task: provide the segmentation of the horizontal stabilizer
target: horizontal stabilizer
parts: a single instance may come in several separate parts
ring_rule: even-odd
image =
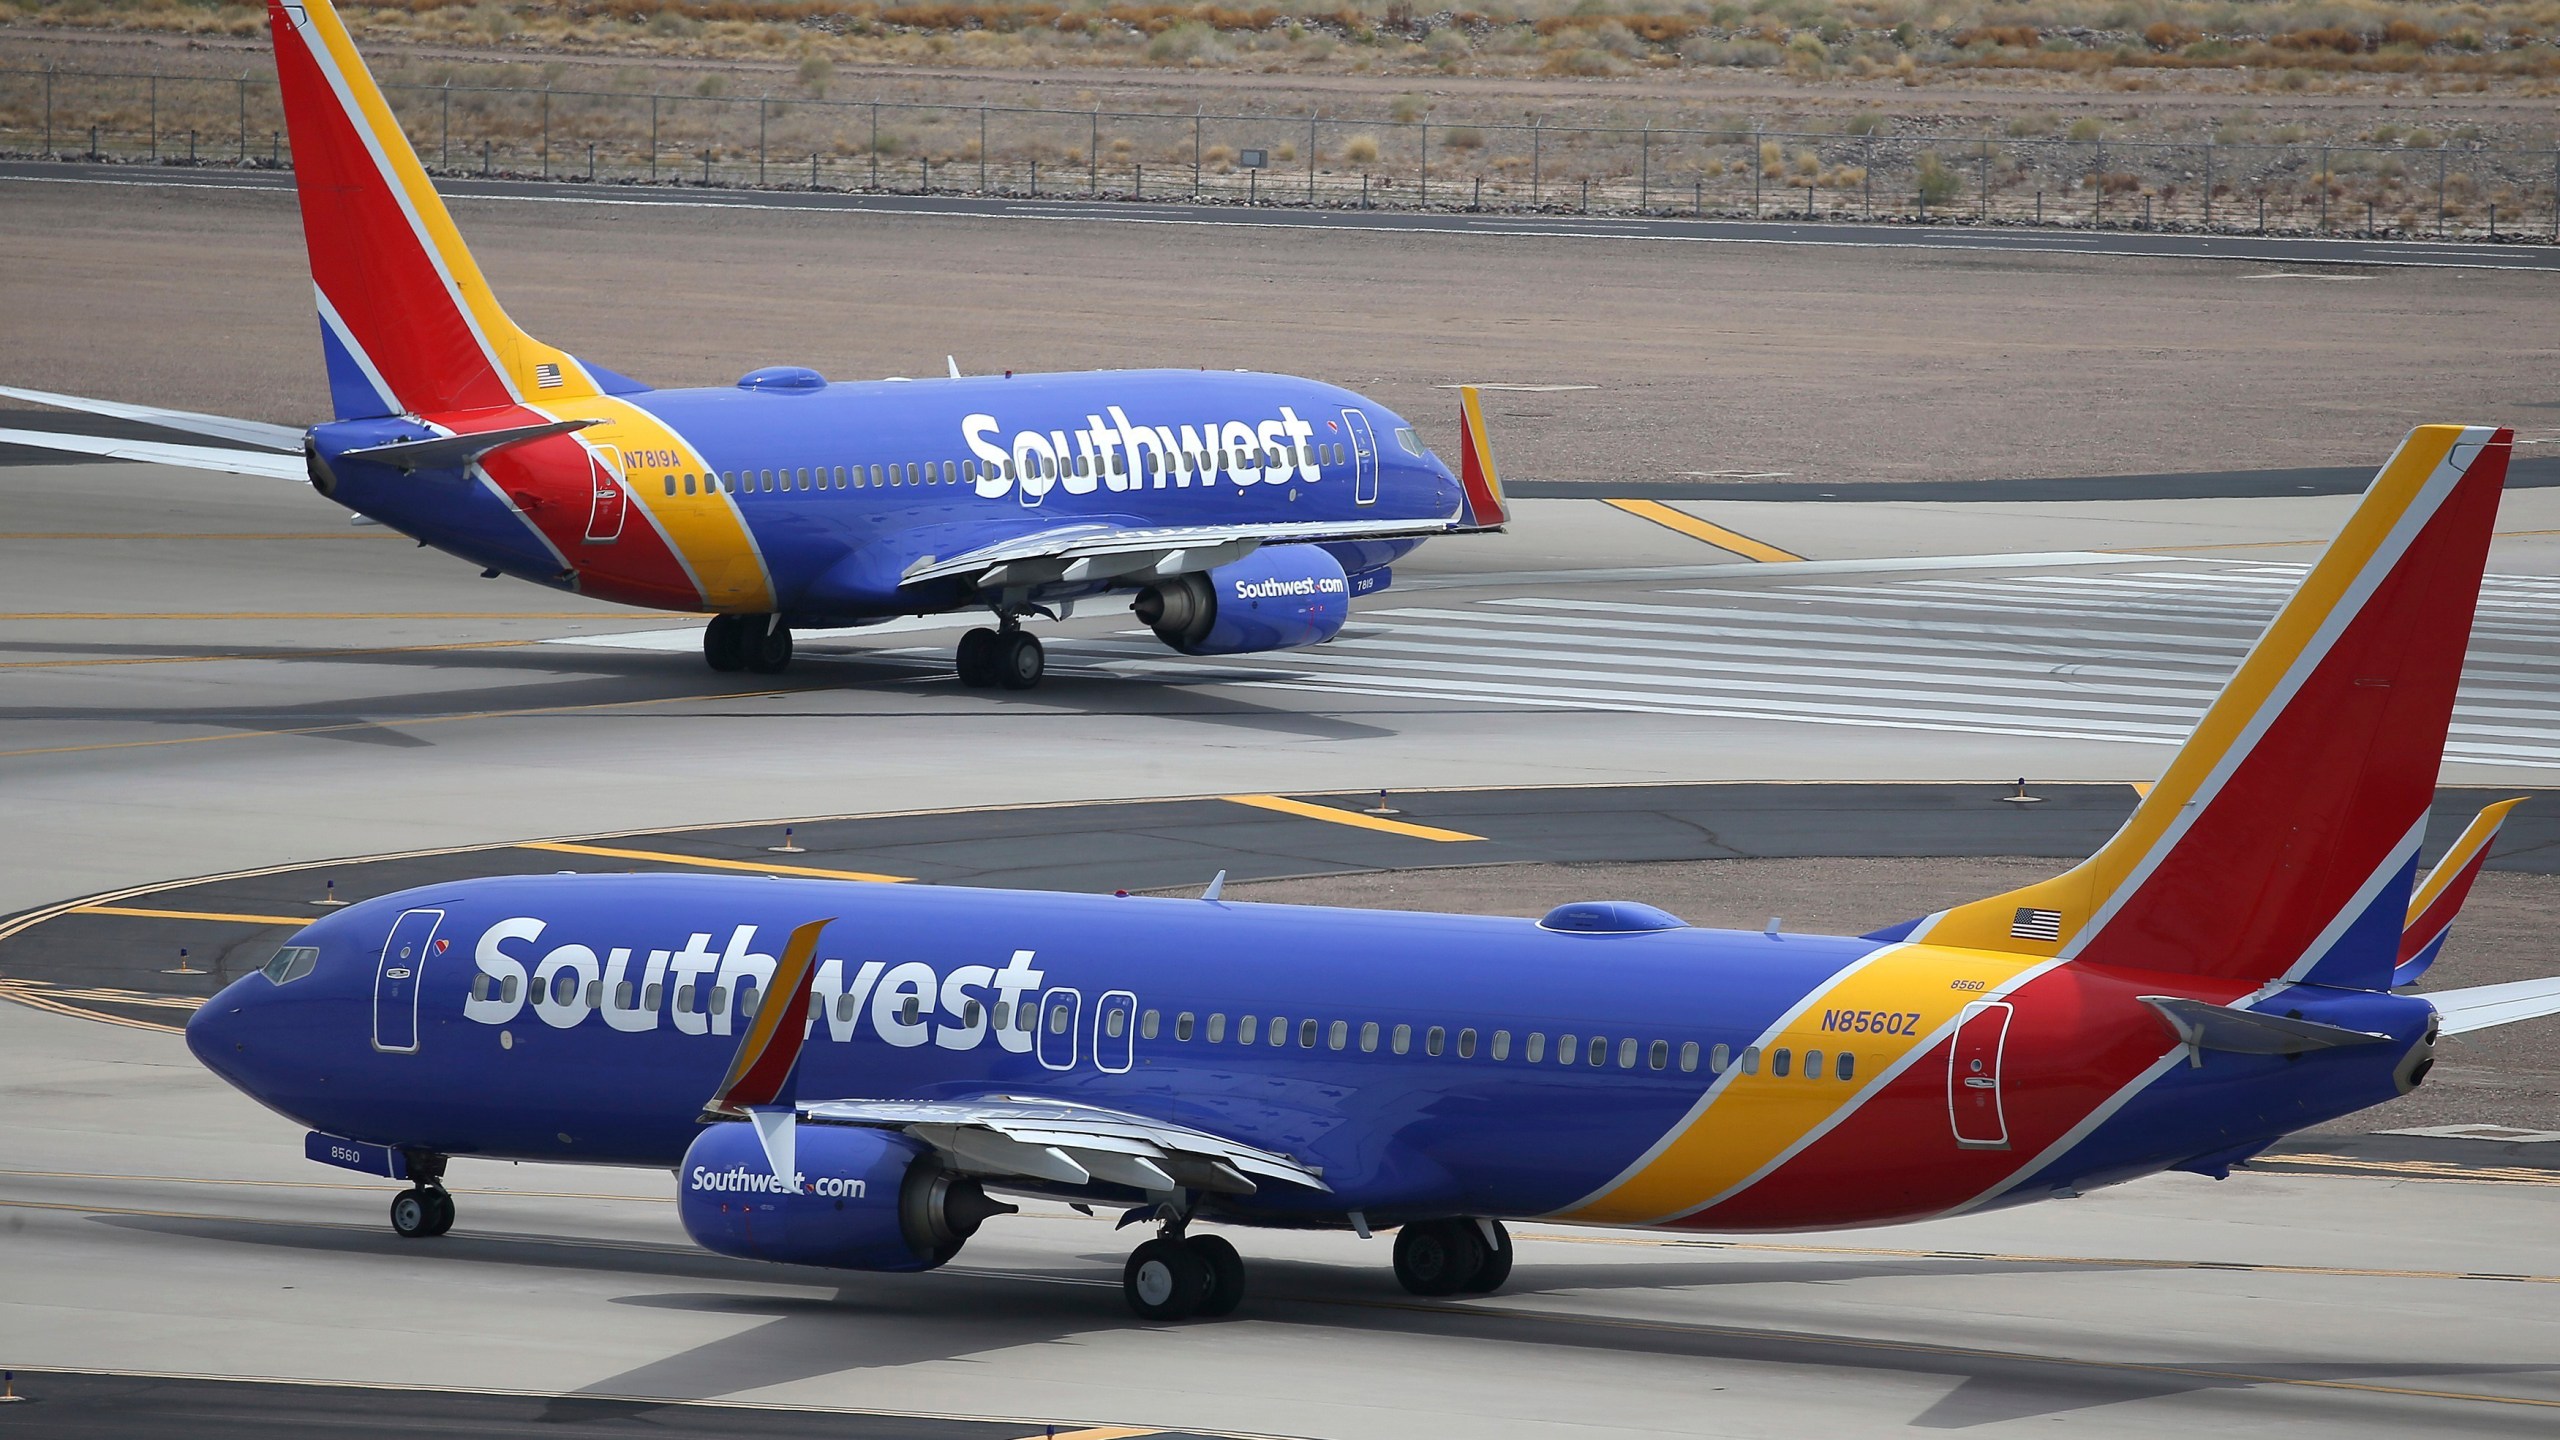
[[[2204,1050],[2253,1055],[2292,1055],[2323,1049],[2379,1043],[2393,1038],[2387,1034],[2359,1031],[2312,1021],[2232,1008],[2190,998],[2152,995],[2136,997],[2154,1009],[2189,1050],[2190,1065],[2201,1066]]]
[[[346,451],[339,458],[384,464],[403,471],[461,469],[500,449],[572,432],[599,422],[594,419],[571,419],[510,428],[396,442]]]
[[[2560,1013],[2560,977],[2433,992],[2422,997],[2434,1005],[2442,1021],[2440,1034],[2459,1034]]]
[[[250,420],[6,386],[0,386],[0,397],[22,400],[52,407],[147,423],[189,433],[298,454],[304,433],[292,427]]]
[[[302,455],[91,436],[44,431],[0,429],[0,445],[15,445],[145,463],[160,464],[225,473],[301,481],[309,477]]]

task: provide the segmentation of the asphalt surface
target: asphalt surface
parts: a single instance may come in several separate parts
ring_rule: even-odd
[[[1051,196],[977,196],[751,189],[502,178],[438,177],[436,186],[447,196],[595,204],[867,212],[873,214],[1166,225],[1373,231],[1421,235],[1530,236],[1630,243],[1740,244],[2196,259],[2294,266],[2409,267],[2560,271],[2560,247],[2523,241],[2499,244],[2050,227],[1596,216],[1557,207],[1530,214],[1198,204]],[[95,183],[264,189],[290,186],[290,172],[196,167],[0,161],[0,178],[65,179]]]

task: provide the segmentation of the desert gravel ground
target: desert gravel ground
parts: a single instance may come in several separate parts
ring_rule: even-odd
[[[696,210],[478,200],[455,206],[462,229],[517,318],[542,337],[659,385],[722,383],[759,364],[800,361],[840,378],[941,374],[947,354],[972,371],[1155,365],[1270,368],[1338,379],[1416,418],[1436,444],[1451,440],[1455,381],[1594,388],[1490,395],[1496,446],[1510,477],[1595,482],[1774,471],[1816,487],[1883,479],[2082,475],[2374,463],[2416,421],[2492,419],[2549,436],[2560,414],[2548,380],[2560,343],[2560,288],[2544,276],[2451,270],[2279,272],[2251,264],[1511,237],[1477,239],[1143,224],[786,213],[717,208]],[[0,381],[300,423],[324,414],[325,397],[297,215],[286,195],[0,181]]]

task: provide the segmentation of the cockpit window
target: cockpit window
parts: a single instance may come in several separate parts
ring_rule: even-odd
[[[1395,437],[1400,447],[1409,454],[1418,458],[1424,457],[1427,453],[1416,431],[1409,427],[1400,427],[1395,432]]]
[[[316,964],[318,953],[317,947],[284,947],[262,969],[262,973],[273,983],[280,985],[285,984],[311,973]]]

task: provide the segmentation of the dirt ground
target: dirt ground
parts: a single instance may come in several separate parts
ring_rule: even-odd
[[[2387,269],[2300,276],[2229,263],[1157,225],[463,201],[454,208],[484,267],[520,321],[549,340],[657,385],[717,384],[769,362],[806,362],[837,378],[938,374],[948,354],[973,371],[1157,365],[1268,368],[1338,380],[1416,418],[1435,443],[1449,443],[1456,381],[1593,387],[1486,397],[1507,477],[1605,482],[1764,471],[1823,486],[1874,480],[2138,473],[2376,462],[2413,422],[2488,418],[2547,435],[2560,417],[2548,380],[2560,342],[2560,290],[2546,275]],[[0,181],[0,382],[302,423],[323,417],[326,398],[296,211],[287,195]]]
[[[1790,932],[1858,933],[2049,876],[2063,866],[2050,859],[1967,858],[1963,859],[1772,859],[1580,865],[1517,865],[1372,873],[1338,877],[1230,884],[1226,894],[1239,900],[1533,916],[1572,899],[1625,898],[1656,904],[1702,927],[1758,929],[1776,914]],[[2410,1096],[2320,1128],[2351,1133],[2462,1122],[2560,1130],[2560,1018],[2509,1026],[2446,1040],[2427,1084]],[[2548,922],[2560,900],[2560,877],[2492,872],[2483,874],[2425,989],[2501,983],[2560,973]]]

